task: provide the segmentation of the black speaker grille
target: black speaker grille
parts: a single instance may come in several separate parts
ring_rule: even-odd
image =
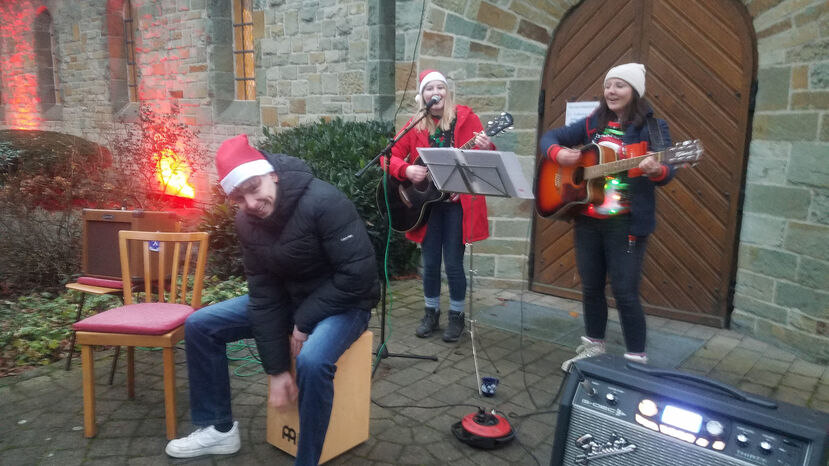
[[[586,464],[598,466],[754,466],[758,463],[747,463],[717,452],[699,447],[631,423],[624,422],[593,410],[574,405],[571,412],[570,425],[566,442],[563,465],[573,465]],[[597,443],[604,443],[614,434],[624,438],[628,443],[637,446],[634,451],[590,460],[586,463],[577,463],[577,456],[584,453],[575,443],[578,438],[586,434],[591,434]]]
[[[83,273],[87,275],[106,277],[121,280],[121,275],[118,239],[118,231],[131,229],[132,224],[128,222],[98,221],[87,221],[86,225],[87,243],[87,266]]]

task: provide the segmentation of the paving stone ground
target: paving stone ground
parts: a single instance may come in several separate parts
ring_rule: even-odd
[[[385,333],[389,353],[438,356],[438,362],[394,356],[380,360],[373,379],[370,440],[327,463],[334,465],[442,464],[530,465],[549,464],[557,408],[556,395],[564,377],[558,366],[573,354],[572,347],[477,323],[474,336],[480,374],[500,378],[495,398],[479,397],[470,333],[466,332],[456,344],[443,343],[439,334],[425,340],[413,336],[422,313],[422,290],[417,280],[394,282],[391,287],[393,304]],[[93,439],[84,439],[80,363],[76,359],[68,372],[61,362],[0,381],[0,465],[146,465],[169,464],[220,465],[292,465],[293,459],[265,441],[266,377],[243,359],[233,362],[233,407],[242,432],[242,450],[233,456],[213,456],[183,461],[165,456],[164,416],[160,353],[138,350],[136,360],[136,399],[127,400],[122,363],[112,386],[107,385],[108,369],[114,350],[98,351],[96,396],[99,434]],[[745,391],[829,413],[829,368],[800,359],[785,351],[731,331],[648,317],[649,331],[701,339],[700,348],[680,363],[678,369],[727,383]],[[480,406],[508,415],[516,432],[516,441],[498,450],[477,450],[458,441],[450,431],[451,425]],[[474,292],[473,313],[512,299],[579,313],[579,303],[525,291],[477,288]],[[177,352],[178,419],[181,436],[191,431],[184,351]],[[375,349],[381,337],[380,320],[375,314],[369,326],[375,335]],[[243,347],[234,353],[245,359],[249,352]]]

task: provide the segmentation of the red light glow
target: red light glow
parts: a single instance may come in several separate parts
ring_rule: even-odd
[[[0,2],[0,16],[4,19],[0,24],[0,43],[4,49],[0,55],[0,83],[3,87],[3,104],[5,108],[6,119],[10,127],[16,129],[37,129],[40,125],[39,106],[40,100],[37,90],[37,80],[32,35],[32,27],[36,14],[34,7],[27,2]]]
[[[164,194],[192,199],[195,197],[195,188],[188,182],[192,171],[188,164],[184,162],[170,149],[163,149],[157,163],[158,169],[156,173]]]

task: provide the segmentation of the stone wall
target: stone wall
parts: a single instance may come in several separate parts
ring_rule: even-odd
[[[509,112],[515,119],[515,129],[492,140],[499,150],[514,152],[518,155],[528,180],[532,182],[537,141],[538,103],[541,75],[552,31],[568,7],[565,1],[509,1],[437,0],[427,1],[397,0],[396,72],[396,95],[403,108],[397,115],[396,126],[401,127],[413,112],[419,70],[434,68],[445,73],[457,102],[472,107],[485,125],[488,120],[502,112]],[[491,197],[487,199],[491,238],[473,245],[473,267],[477,273],[476,285],[522,287],[526,284],[530,246],[531,217],[534,208],[532,202]]]
[[[261,135],[261,127],[288,127],[336,116],[351,120],[375,118],[390,106],[393,98],[393,26],[394,4],[377,0],[340,1],[336,0],[255,0],[254,5],[254,29],[256,56],[257,101],[251,107],[238,109],[234,116],[222,115],[227,109],[215,110],[224,90],[216,86],[212,74],[218,63],[231,63],[231,55],[222,55],[230,41],[229,31],[221,21],[230,18],[230,3],[204,0],[174,1],[132,0],[136,25],[136,53],[141,101],[166,109],[172,101],[180,104],[184,122],[200,128],[207,144],[215,145],[227,136],[241,132]],[[54,0],[45,2],[54,19],[64,117],[50,121],[38,115],[38,128],[59,130],[92,138],[112,130],[112,125],[131,121],[136,112],[129,106],[113,111],[110,107],[110,47],[117,49],[121,43],[110,44],[105,19],[108,9],[120,11],[122,1],[80,1]],[[31,89],[11,85],[11,74],[32,74],[34,69],[30,23],[40,2],[24,0],[16,3],[4,2],[0,29],[3,57],[12,57],[21,49],[28,49],[15,72],[4,72],[2,84],[7,119],[1,126],[14,125],[8,99],[18,93],[31,93]]]
[[[774,341],[820,362],[829,362],[829,211],[829,62],[829,5],[824,1],[754,1],[746,3],[752,15],[758,43],[758,88],[748,163],[732,324],[732,328],[767,341]]]
[[[261,137],[263,126],[277,129],[339,116],[347,120],[381,119],[394,100],[394,3],[381,0],[254,0],[254,25],[257,101],[233,101],[232,74],[232,34],[230,1],[183,0],[179,1],[132,0],[134,12],[139,101],[166,113],[174,102],[180,108],[182,121],[198,129],[204,146],[212,152],[226,137],[241,133]],[[71,133],[106,145],[123,133],[124,125],[135,122],[139,111],[135,102],[113,107],[115,74],[124,74],[122,61],[124,44],[114,36],[106,15],[120,15],[124,0],[51,0],[44,2],[54,20],[56,51],[62,103],[47,115],[37,109],[36,58],[32,48],[32,22],[42,2],[25,0],[0,3],[0,86],[2,98],[0,128],[22,126]],[[201,191],[207,192],[207,180],[202,180]]]

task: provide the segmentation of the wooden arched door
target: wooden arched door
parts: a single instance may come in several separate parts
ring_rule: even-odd
[[[647,68],[646,95],[658,116],[669,121],[673,142],[699,138],[706,148],[703,160],[695,167],[682,170],[670,184],[657,190],[657,229],[649,241],[641,289],[642,301],[648,313],[720,327],[727,325],[734,277],[749,128],[752,83],[756,72],[755,40],[750,18],[744,6],[735,0],[621,0],[617,1],[585,0],[562,20],[549,49],[541,88],[544,112],[540,119],[539,133],[564,124],[566,101],[599,100],[605,73],[612,66],[628,62],[643,62]],[[534,216],[531,290],[575,299],[581,297],[570,224]]]

